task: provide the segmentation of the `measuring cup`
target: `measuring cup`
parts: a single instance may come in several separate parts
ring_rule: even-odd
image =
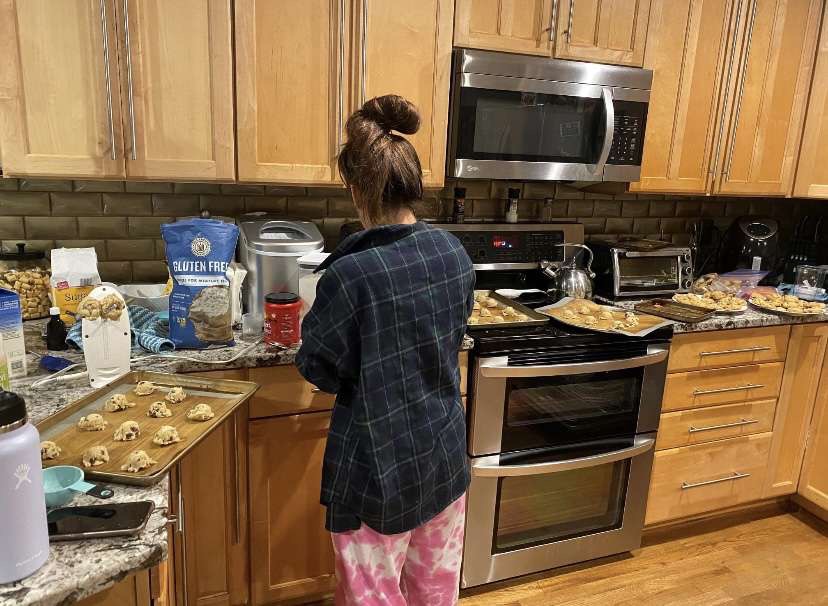
[[[55,466],[43,469],[43,481],[46,505],[51,508],[64,505],[71,500],[75,492],[87,494],[100,499],[108,499],[114,495],[114,491],[108,487],[84,481],[84,473],[81,468],[73,466]]]

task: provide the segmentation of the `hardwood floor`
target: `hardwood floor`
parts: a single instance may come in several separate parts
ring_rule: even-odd
[[[645,536],[645,546],[625,557],[613,558],[508,582],[465,591],[461,596],[460,606],[696,606],[743,605],[756,606],[828,605],[828,524],[804,512],[783,513],[769,517],[766,511],[743,514],[738,518],[700,521],[677,529],[656,530]]]

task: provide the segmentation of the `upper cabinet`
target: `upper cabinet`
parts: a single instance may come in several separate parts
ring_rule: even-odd
[[[3,0],[0,4],[0,52],[12,60],[0,62],[0,134],[4,149],[4,172],[10,175],[29,175],[97,178],[231,179],[235,178],[232,89],[232,49],[230,21],[230,0],[189,0],[173,3],[156,0],[69,0],[57,3],[46,0]]]
[[[796,160],[798,155],[822,9],[823,0],[755,0],[743,9],[737,37],[739,60],[725,94],[726,135],[723,139],[713,189],[713,193],[782,196],[791,194]]]
[[[234,159],[231,8],[229,0],[128,0],[115,3],[119,26],[119,53],[121,64],[122,115],[124,119],[124,136],[128,178],[172,179],[185,177],[199,180],[234,179]]]
[[[554,37],[552,24],[553,16],[553,0],[516,0],[505,2],[498,0],[457,0],[454,33],[454,42],[456,46],[479,49],[520,53],[547,56],[551,56]]]
[[[125,176],[118,76],[116,22],[114,7],[110,0],[67,0],[56,3],[50,0],[0,0],[0,106],[0,138],[3,142],[3,170],[8,175],[67,175],[92,178]]]
[[[555,35],[556,39],[554,57],[561,59],[570,59],[622,65],[639,66],[643,64],[651,0],[559,0],[559,5]]]
[[[818,48],[799,159],[793,196],[800,197],[828,198],[828,163],[823,155],[825,142],[828,138],[828,4],[823,11],[823,25]]]
[[[705,193],[711,181],[711,167],[714,160],[714,145],[721,128],[719,100],[728,66],[733,63],[736,0],[653,0],[650,11],[649,30],[643,67],[653,70],[654,76],[648,114],[640,182],[631,184],[631,190],[685,193]]]
[[[366,99],[391,93],[400,95],[417,105],[421,119],[420,129],[416,134],[408,136],[418,154],[423,169],[423,182],[426,187],[441,187],[444,180],[453,15],[453,0],[418,0],[418,2],[366,0],[361,2],[360,41],[361,54],[357,63],[358,80],[355,87],[360,103]]]

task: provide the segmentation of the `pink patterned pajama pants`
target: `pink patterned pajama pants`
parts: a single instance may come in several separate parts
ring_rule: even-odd
[[[430,521],[412,531],[393,535],[383,535],[363,524],[359,530],[332,534],[336,561],[337,584],[335,598],[335,606],[451,606],[457,603],[458,597],[465,514],[465,495]]]

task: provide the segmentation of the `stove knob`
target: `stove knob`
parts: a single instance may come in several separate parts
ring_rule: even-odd
[[[690,289],[692,285],[692,280],[688,279],[685,279],[682,284],[685,289]]]

